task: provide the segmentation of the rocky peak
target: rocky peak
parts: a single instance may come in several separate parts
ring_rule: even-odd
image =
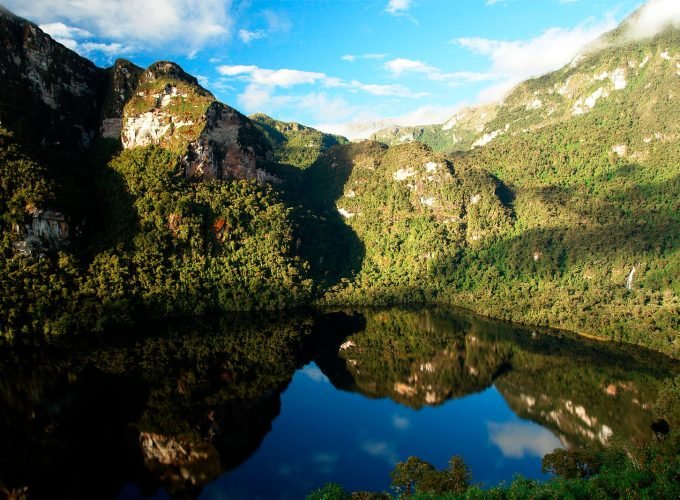
[[[144,83],[154,82],[158,80],[176,80],[187,84],[196,89],[196,91],[203,94],[214,98],[214,96],[200,85],[197,79],[193,76],[187,73],[176,63],[168,61],[159,61],[150,65],[143,73],[141,77],[141,82]]]
[[[153,64],[141,73],[139,80],[123,110],[120,138],[124,148],[129,148],[154,144],[169,148],[181,154],[187,178],[201,180],[234,178],[267,181],[279,181],[264,170],[263,165],[273,156],[262,134],[248,118],[232,108],[215,100],[214,96],[198,84],[197,80],[175,63],[162,61]]]
[[[4,48],[0,53],[0,74],[3,84],[0,88],[0,119],[5,127],[13,130],[16,135],[32,143],[40,141],[40,146],[67,151],[87,148],[95,137],[99,115],[99,94],[105,79],[105,71],[55,41],[35,25],[2,9],[0,13],[0,45]]]

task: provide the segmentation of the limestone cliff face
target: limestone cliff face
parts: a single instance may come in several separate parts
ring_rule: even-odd
[[[70,229],[65,214],[51,210],[39,210],[33,207],[27,207],[27,210],[31,216],[28,223],[23,227],[15,224],[13,231],[22,238],[14,244],[16,252],[26,255],[42,255],[45,251],[61,249],[69,245]]]
[[[40,145],[63,151],[81,150],[90,146],[96,135],[98,122],[101,90],[105,80],[106,72],[55,41],[33,24],[17,17],[0,6],[0,80],[0,119],[4,127],[13,130],[17,136],[33,141],[39,141]]]
[[[266,171],[262,165],[272,158],[272,154],[260,132],[249,119],[237,111],[215,100],[214,96],[199,85],[195,78],[187,74],[176,64],[163,61],[154,64],[142,73],[132,98],[125,104],[122,117],[121,141],[124,149],[155,144],[174,150],[181,154],[187,178],[198,180],[227,179],[256,179],[261,182],[275,182],[279,180]]]

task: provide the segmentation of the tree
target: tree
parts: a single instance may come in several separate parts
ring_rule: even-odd
[[[413,493],[413,488],[423,477],[426,473],[435,470],[431,464],[415,456],[409,456],[406,462],[399,462],[391,473],[392,481],[392,486],[400,490],[405,488],[409,496]]]
[[[570,450],[557,449],[550,453],[545,455],[542,461],[542,468],[543,472],[549,472],[563,477],[567,479],[580,478],[588,478],[598,473],[602,466],[602,459],[600,454],[597,450],[585,448]]]
[[[428,493],[438,495],[442,495],[446,493],[454,493],[459,494],[463,493],[469,488],[472,476],[468,467],[460,456],[453,456],[449,461],[449,470],[433,470],[425,472],[422,477],[416,484],[418,493]]]

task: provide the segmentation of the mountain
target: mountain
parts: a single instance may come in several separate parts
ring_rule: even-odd
[[[677,82],[680,75],[680,30],[670,27],[650,37],[635,36],[636,14],[582,51],[572,62],[556,72],[518,84],[500,104],[462,110],[444,124],[378,135],[386,142],[407,142],[389,147],[373,140],[356,143],[300,125],[280,122],[264,115],[245,116],[220,101],[175,63],[163,60],[143,69],[124,59],[103,70],[55,42],[34,25],[5,11],[0,14],[0,40],[7,49],[0,57],[0,71],[7,79],[0,91],[0,227],[0,310],[7,319],[0,327],[3,336],[99,330],[147,316],[198,315],[214,311],[280,309],[303,305],[350,305],[457,304],[496,318],[569,329],[592,336],[638,343],[680,358],[680,253],[680,150],[678,144]]]
[[[678,260],[680,161],[678,146],[677,91],[680,63],[680,29],[669,28],[651,38],[637,39],[620,38],[622,31],[631,21],[604,37],[561,70],[520,84],[502,103],[495,118],[484,126],[486,145],[456,156],[457,165],[482,166],[498,177],[513,193],[514,230],[505,234],[501,241],[489,242],[486,262],[492,261],[506,285],[486,299],[479,291],[463,292],[475,301],[477,309],[489,312],[508,300],[517,305],[506,317],[516,319],[543,316],[551,323],[597,335],[607,335],[631,341],[667,344],[669,352],[677,349],[679,307]]]
[[[258,129],[262,131],[273,152],[274,158],[276,162],[295,166],[299,168],[306,168],[315,162],[320,155],[334,145],[343,144],[349,142],[344,137],[325,133],[298,123],[288,123],[279,121],[263,114],[256,114],[249,117]]]
[[[123,109],[121,139],[124,149],[154,144],[175,151],[183,156],[182,163],[187,178],[214,179],[238,178],[245,179],[277,180],[266,172],[264,165],[271,158],[272,154],[260,132],[249,119],[232,108],[215,100],[214,96],[199,85],[198,81],[172,62],[162,61],[154,64],[141,73],[133,95],[126,103]]]
[[[634,105],[644,102],[641,90],[649,90],[643,87],[651,81],[659,81],[669,92],[680,72],[673,50],[677,45],[677,30],[671,27],[650,38],[641,38],[636,27],[644,11],[644,5],[622,22],[620,26],[584,47],[571,63],[552,73],[520,83],[500,102],[463,109],[443,124],[414,127],[394,127],[381,130],[372,135],[372,139],[389,145],[418,140],[438,151],[446,152],[465,151],[487,144],[503,135],[514,135],[536,131],[544,127],[552,126],[593,111],[597,104],[625,101]],[[643,134],[643,139],[655,140],[654,117],[671,110],[652,110],[653,103],[647,103],[647,110],[641,110],[643,123],[632,131]],[[662,89],[654,88],[652,94],[660,98],[663,94]],[[672,134],[666,140],[674,140]]]
[[[269,141],[250,119],[220,101],[175,63],[160,61],[144,69],[121,59],[110,68],[101,69],[53,40],[33,24],[4,10],[0,12],[1,73],[5,76],[0,94],[0,160],[0,229],[0,308],[5,319],[0,327],[4,338],[24,334],[46,334],[104,328],[107,324],[131,321],[143,315],[195,315],[207,310],[272,309],[308,301],[311,284],[305,276],[306,264],[293,253],[294,224],[291,211],[271,185],[281,183]]]
[[[417,141],[430,146],[434,151],[443,152],[468,151],[478,139],[480,133],[484,130],[484,126],[495,117],[498,110],[498,104],[489,104],[463,108],[444,123],[439,125],[427,125],[412,127],[405,127],[397,126],[380,130],[371,135],[370,139],[389,145],[393,145]]]

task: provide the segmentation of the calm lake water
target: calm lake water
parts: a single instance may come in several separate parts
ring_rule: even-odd
[[[389,491],[391,469],[413,454],[443,469],[452,455],[461,455],[473,471],[474,481],[490,487],[517,474],[542,479],[541,457],[554,449],[604,443],[613,435],[641,443],[652,438],[651,413],[659,382],[679,370],[676,363],[651,351],[581,339],[567,334],[508,326],[462,312],[438,309],[319,313],[272,318],[224,318],[153,327],[108,338],[96,337],[4,352],[0,366],[0,443],[0,483],[11,489],[26,487],[33,497],[106,498],[299,498],[328,482],[338,482],[349,490]]]

